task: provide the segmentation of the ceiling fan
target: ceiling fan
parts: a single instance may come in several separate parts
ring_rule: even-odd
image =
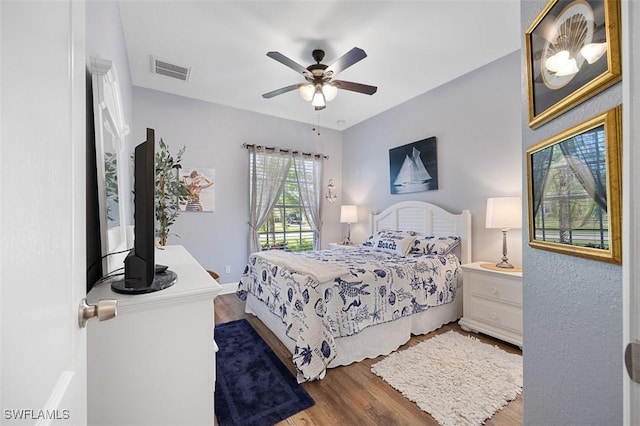
[[[280,53],[275,51],[267,52],[268,56],[302,74],[307,82],[288,86],[263,94],[263,98],[270,98],[297,89],[305,100],[310,101],[317,111],[326,108],[326,102],[334,99],[337,94],[337,90],[341,89],[371,95],[377,92],[377,87],[343,80],[332,80],[333,76],[363,59],[367,56],[364,50],[355,47],[328,66],[321,63],[325,55],[324,50],[316,49],[311,53],[316,63],[306,68]]]

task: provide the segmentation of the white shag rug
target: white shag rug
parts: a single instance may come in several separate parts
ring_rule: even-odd
[[[433,417],[443,426],[460,426],[481,425],[497,411],[513,400],[522,392],[523,376],[522,355],[510,354],[497,347],[482,343],[475,337],[461,335],[453,330],[433,337],[405,350],[394,353],[372,366],[372,371]]]

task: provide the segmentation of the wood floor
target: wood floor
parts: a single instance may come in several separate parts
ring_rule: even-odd
[[[439,425],[434,419],[370,371],[372,364],[384,357],[380,357],[345,366],[329,369],[324,379],[302,384],[315,401],[315,405],[279,423],[278,426],[341,425]],[[233,294],[218,296],[215,300],[215,322],[219,323],[246,318],[294,375],[294,370],[291,360],[291,355],[282,343],[255,316],[244,314],[244,303]],[[485,425],[502,426],[513,426],[522,425],[522,394],[487,421]],[[451,323],[432,333],[421,336],[413,336],[409,342],[400,349],[412,346],[434,335],[451,330],[467,335],[457,324]],[[487,343],[498,346],[510,353],[521,353],[520,348],[478,333],[477,338]]]

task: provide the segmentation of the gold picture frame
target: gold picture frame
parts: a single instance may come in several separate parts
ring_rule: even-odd
[[[621,264],[621,144],[622,138],[621,105],[531,147],[526,150],[528,201],[529,245],[536,248],[613,263]]]
[[[531,128],[536,128],[558,116],[621,80],[620,21],[620,0],[550,0],[525,33],[525,41],[527,65],[529,124]]]

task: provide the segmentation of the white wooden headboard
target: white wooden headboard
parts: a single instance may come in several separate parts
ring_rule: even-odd
[[[459,214],[453,214],[433,204],[421,201],[404,201],[391,205],[379,213],[371,212],[369,224],[371,234],[381,230],[395,230],[414,231],[423,235],[448,236],[457,236],[461,237],[460,252],[460,263],[470,263],[472,258],[471,253],[471,215],[469,210],[464,210]]]

